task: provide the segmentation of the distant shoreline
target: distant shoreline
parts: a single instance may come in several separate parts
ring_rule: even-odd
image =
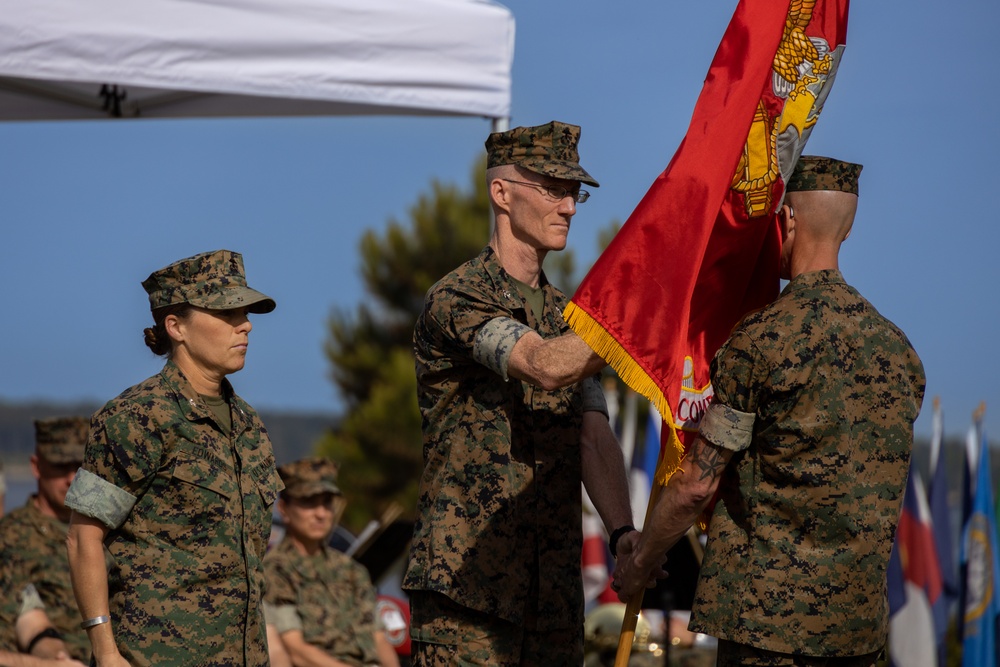
[[[31,468],[30,462],[24,461],[12,462],[3,458],[3,471],[8,482],[15,481],[30,481],[35,479]]]

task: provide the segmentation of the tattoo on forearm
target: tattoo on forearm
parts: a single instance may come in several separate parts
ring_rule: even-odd
[[[726,465],[726,462],[717,448],[707,445],[699,437],[693,445],[689,455],[693,463],[702,471],[698,480],[703,480],[707,478],[714,480],[720,476]]]

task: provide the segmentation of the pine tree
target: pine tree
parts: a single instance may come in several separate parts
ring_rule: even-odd
[[[320,441],[319,452],[341,463],[339,483],[349,501],[344,520],[347,527],[359,529],[369,517],[377,515],[391,500],[402,504],[406,516],[412,516],[416,504],[417,485],[422,467],[422,450],[411,335],[426,292],[435,282],[462,263],[476,256],[488,240],[490,220],[485,181],[485,160],[479,160],[472,171],[472,186],[467,190],[433,181],[430,193],[421,196],[410,211],[407,225],[391,218],[383,232],[367,231],[360,243],[361,270],[368,300],[353,313],[334,312],[329,319],[325,351],[331,365],[331,377],[344,400],[345,414],[337,428]]]

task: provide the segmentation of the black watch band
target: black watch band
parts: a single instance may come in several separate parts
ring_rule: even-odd
[[[617,548],[618,542],[623,535],[636,530],[634,526],[630,524],[626,524],[614,530],[609,537],[609,547],[613,557],[617,558]]]
[[[48,627],[34,636],[28,644],[24,652],[29,655],[38,642],[46,638],[50,638],[62,640],[63,638],[61,634],[54,627]]]

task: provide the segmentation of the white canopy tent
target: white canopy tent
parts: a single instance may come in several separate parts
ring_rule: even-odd
[[[494,119],[494,126],[505,129],[509,116],[514,23],[510,10],[489,0],[132,0],[0,0],[0,120],[43,120],[243,116],[291,116],[349,114],[420,114],[481,116]]]

